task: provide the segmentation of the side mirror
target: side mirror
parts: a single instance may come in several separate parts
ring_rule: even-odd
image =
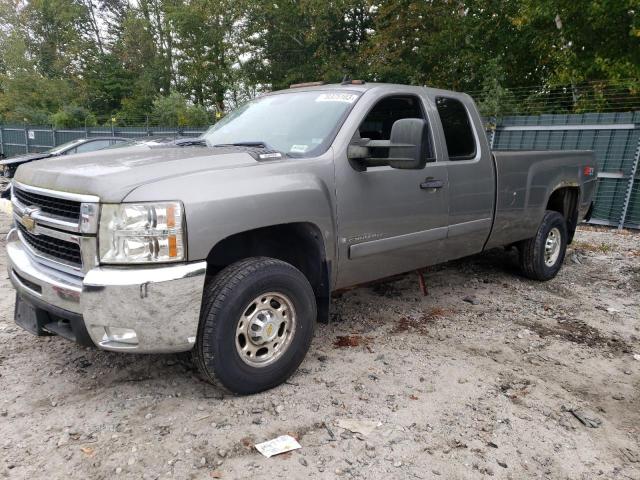
[[[423,168],[427,160],[428,133],[426,120],[421,119],[408,118],[398,120],[393,124],[389,140],[374,140],[364,139],[349,145],[347,155],[354,168],[363,172],[368,167],[389,165],[393,168],[402,169],[419,169]],[[389,148],[388,158],[377,158],[371,155],[370,148]]]
[[[427,158],[428,134],[426,121],[422,119],[410,118],[398,120],[393,124],[390,137],[389,164],[392,168],[403,169],[420,169],[425,166]]]

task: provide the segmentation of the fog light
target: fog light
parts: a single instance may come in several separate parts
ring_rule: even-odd
[[[131,329],[116,327],[105,327],[105,333],[103,337],[103,343],[112,342],[123,343],[133,345],[137,345],[139,342],[135,330]]]

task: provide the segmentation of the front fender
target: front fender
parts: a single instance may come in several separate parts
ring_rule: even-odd
[[[298,222],[313,223],[322,232],[325,248],[325,256],[328,261],[334,260],[336,245],[334,191],[334,178],[333,157],[331,151],[316,159],[288,159],[242,168],[195,173],[172,179],[166,179],[138,187],[125,198],[126,202],[165,200],[180,200],[184,203],[187,229],[187,252],[189,261],[203,260],[217,243],[230,236],[250,230],[275,225]]]

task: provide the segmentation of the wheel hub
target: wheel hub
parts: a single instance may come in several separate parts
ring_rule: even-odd
[[[545,243],[545,249],[544,253],[545,257],[545,262],[546,266],[551,267],[555,264],[559,256],[561,248],[562,241],[560,232],[558,228],[554,228],[549,231]]]
[[[274,314],[269,310],[260,310],[250,322],[249,325],[248,331],[250,339],[255,345],[261,345],[265,343],[270,342],[275,338],[278,332],[279,325],[277,324],[277,320]]]
[[[249,303],[237,323],[236,332],[236,349],[243,362],[254,367],[263,367],[272,363],[282,356],[289,347],[296,330],[296,316],[292,301],[283,293],[271,292],[259,296]]]

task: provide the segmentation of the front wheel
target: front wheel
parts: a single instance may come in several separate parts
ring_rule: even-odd
[[[532,279],[544,281],[555,277],[563,263],[567,246],[568,236],[566,221],[561,213],[547,210],[535,236],[519,243],[520,266],[524,275]]]
[[[290,264],[272,258],[257,257],[246,259],[226,267],[205,287],[200,323],[196,345],[192,353],[194,361],[203,377],[211,383],[218,383],[237,394],[250,394],[259,392],[281,384],[298,368],[310,346],[316,321],[316,305],[313,290],[305,276]]]

